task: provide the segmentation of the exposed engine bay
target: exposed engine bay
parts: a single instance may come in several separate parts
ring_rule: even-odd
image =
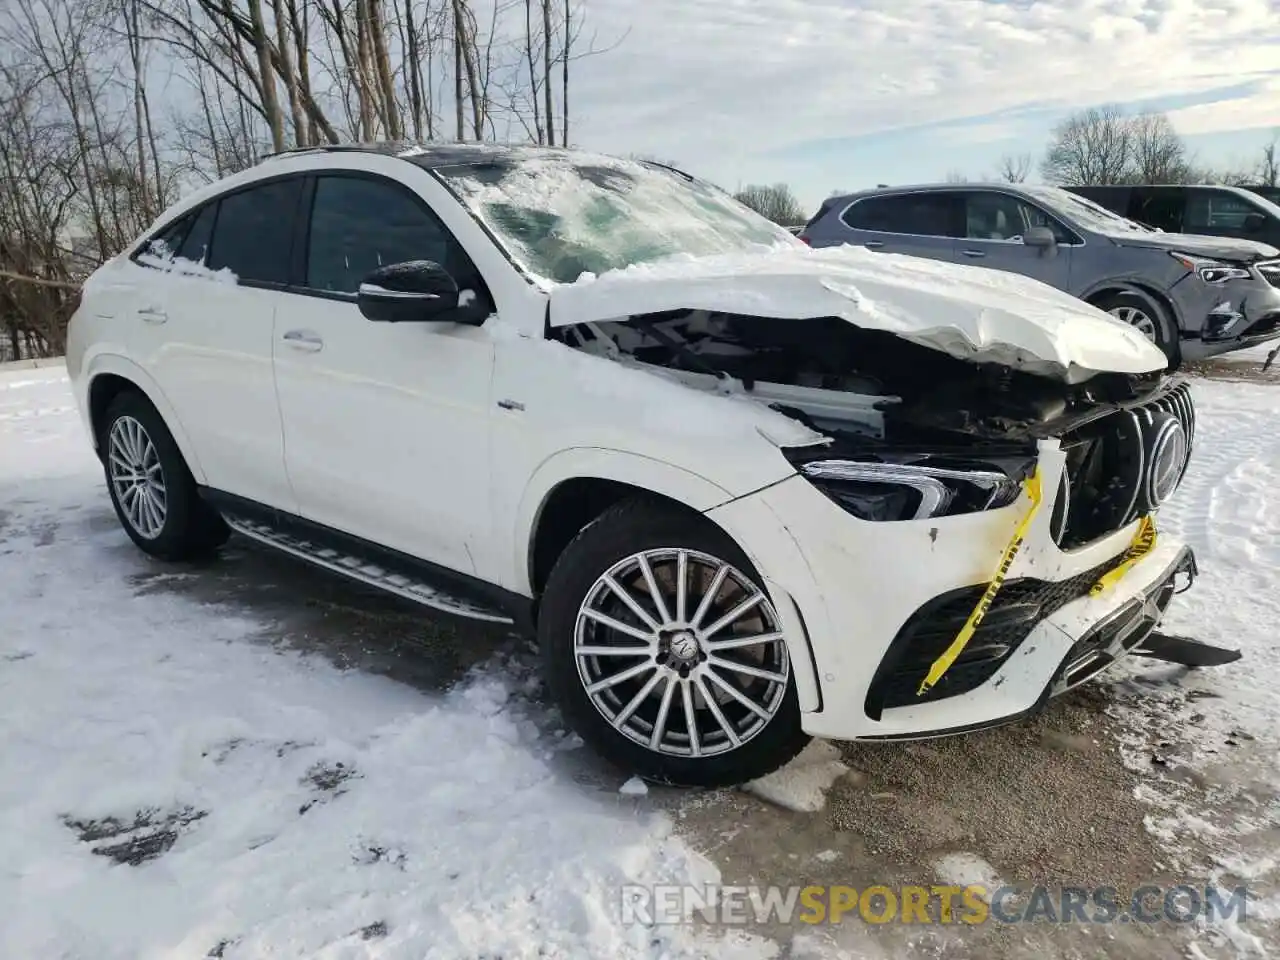
[[[677,373],[692,386],[711,387],[718,381],[836,439],[878,440],[888,445],[962,442],[955,434],[995,441],[1025,441],[1062,435],[1127,404],[1140,403],[1161,386],[1165,374],[1100,374],[1076,386],[995,364],[964,361],[883,331],[863,329],[835,317],[802,321],[693,311],[677,311],[629,318],[624,321],[583,324],[555,331],[566,344],[616,359],[628,358]]]
[[[626,364],[646,367],[696,389],[732,394],[760,402],[830,439],[827,444],[783,449],[795,467],[850,512],[867,520],[916,519],[997,508],[1014,501],[1038,463],[1037,440],[1057,438],[1068,459],[1053,509],[1052,532],[1062,546],[1085,544],[1155,510],[1182,478],[1194,433],[1194,408],[1186,385],[1160,371],[1144,374],[1101,373],[1072,385],[998,364],[963,360],[883,331],[860,328],[838,317],[802,321],[696,311],[678,311],[567,327],[555,332],[567,345]]]

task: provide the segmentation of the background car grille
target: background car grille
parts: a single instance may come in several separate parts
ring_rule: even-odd
[[[1048,581],[1026,578],[1006,582],[963,652],[941,680],[922,697],[916,693],[934,660],[951,644],[985,591],[985,584],[947,593],[924,605],[902,626],[882,661],[867,695],[866,713],[875,720],[883,709],[927,702],[970,692],[991,678],[1024,641],[1036,624],[1071,602],[1086,595],[1099,577],[1115,562],[1113,558],[1095,568],[1063,581]]]
[[[1280,260],[1274,260],[1255,264],[1259,272],[1272,286],[1280,287]]]
[[[1117,411],[1063,438],[1063,446],[1067,456],[1067,475],[1070,486],[1070,504],[1065,524],[1053,526],[1060,531],[1059,544],[1065,548],[1079,547],[1125,526],[1151,510],[1140,490],[1152,466],[1145,461],[1144,445],[1155,414],[1168,414],[1179,422],[1186,437],[1188,457],[1194,445],[1196,426],[1196,414],[1189,385],[1183,380],[1145,404]]]

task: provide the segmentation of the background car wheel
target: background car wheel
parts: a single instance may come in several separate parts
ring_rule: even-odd
[[[802,749],[809,739],[803,732],[786,643],[776,612],[748,558],[729,537],[710,522],[661,504],[636,499],[615,506],[583,530],[562,554],[551,573],[542,599],[538,630],[547,681],[568,722],[596,751],[628,770],[652,781],[689,786],[725,786],[754,779],[781,767]]]
[[[1152,299],[1137,293],[1115,293],[1106,295],[1095,301],[1095,305],[1120,320],[1134,327],[1163,351],[1168,359],[1168,369],[1176,369],[1180,362],[1179,338],[1174,324],[1166,309]]]
[[[143,395],[127,390],[113,399],[106,413],[100,440],[107,483],[113,506],[124,529],[137,546],[150,555],[169,560],[181,560],[207,554],[228,539],[229,531],[221,517],[198,496],[196,485],[177,446],[159,413]]]

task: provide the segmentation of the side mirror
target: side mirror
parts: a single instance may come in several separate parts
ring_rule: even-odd
[[[1257,233],[1262,231],[1266,224],[1266,219],[1264,215],[1260,213],[1250,213],[1245,216],[1242,225],[1244,233]]]
[[[1026,246],[1044,249],[1056,247],[1056,239],[1051,228],[1044,226],[1034,226],[1027,229],[1023,236],[1023,242]]]
[[[421,260],[404,262],[380,267],[364,277],[357,291],[357,304],[362,314],[371,321],[392,323],[407,322],[474,322],[475,308],[460,303],[461,294],[457,282],[442,266],[432,261]]]

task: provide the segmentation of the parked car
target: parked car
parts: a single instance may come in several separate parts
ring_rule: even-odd
[[[914,738],[975,730],[1027,715],[1141,645],[1194,565],[1190,549],[1171,535],[1152,540],[1152,515],[1182,479],[1196,429],[1191,393],[1144,336],[1045,284],[989,271],[847,250],[816,251],[705,183],[658,165],[546,148],[388,144],[314,149],[277,156],[192,194],[90,278],[70,326],[66,366],[122,528],[146,554],[173,561],[213,552],[233,531],[284,553],[440,611],[535,632],[550,691],[585,741],[631,772],[677,784],[734,784],[776,770],[809,738]]]
[[[1257,190],[1219,185],[1142,185],[1138,186],[1080,186],[1067,189],[1127,218],[1164,232],[1249,239],[1280,247],[1280,206]]]
[[[979,265],[1029,276],[1072,294],[1135,327],[1164,351],[1172,366],[1280,337],[1280,249],[1253,241],[1156,232],[1073,193],[1058,188],[1026,185],[947,184],[872,190],[827,200],[801,236],[815,247],[852,243],[876,250]]]

